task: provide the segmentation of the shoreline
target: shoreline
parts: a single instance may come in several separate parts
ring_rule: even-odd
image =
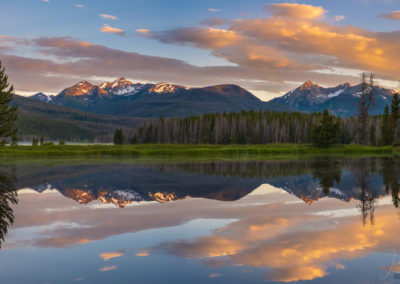
[[[228,157],[238,158],[251,156],[255,158],[270,157],[282,155],[293,155],[304,156],[313,155],[317,156],[332,155],[394,155],[400,152],[400,147],[386,146],[377,146],[377,147],[357,145],[339,145],[328,148],[318,148],[311,145],[283,144],[249,145],[197,145],[163,144],[117,145],[95,145],[54,145],[32,146],[14,146],[0,147],[0,157],[5,158],[10,157],[102,157],[106,156],[125,157],[187,157],[203,158]]]

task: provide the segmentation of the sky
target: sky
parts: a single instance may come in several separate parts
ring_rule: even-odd
[[[311,0],[307,1],[235,0],[110,0],[1,0],[0,9],[3,13],[0,19],[0,58],[18,94],[29,95],[38,92],[56,94],[65,88],[83,80],[98,84],[124,77],[134,82],[145,82],[154,83],[165,82],[193,87],[230,83],[242,86],[263,100],[269,100],[287,92],[310,79],[325,88],[347,82],[358,84],[361,72],[374,72],[377,84],[391,88],[399,88],[400,70],[400,0]]]

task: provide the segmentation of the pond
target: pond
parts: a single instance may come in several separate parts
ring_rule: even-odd
[[[322,157],[305,159],[242,161],[144,161],[126,160],[17,161],[4,163],[0,166],[0,267],[1,283],[23,284],[30,283],[272,283],[278,282],[343,283],[400,283],[400,221],[399,200],[400,158],[385,157],[353,158],[349,159]]]

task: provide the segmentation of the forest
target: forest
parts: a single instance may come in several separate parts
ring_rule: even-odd
[[[261,111],[243,111],[238,113],[206,114],[201,116],[182,118],[160,118],[142,125],[128,142],[133,144],[154,143],[179,144],[259,144],[282,143],[308,144],[313,142],[313,134],[320,124],[324,114],[318,113],[309,114]],[[361,144],[373,146],[394,144],[398,141],[397,113],[389,113],[387,108],[384,115],[368,117],[367,126],[363,127],[358,118],[342,118],[330,116],[333,123],[338,125],[337,144]]]

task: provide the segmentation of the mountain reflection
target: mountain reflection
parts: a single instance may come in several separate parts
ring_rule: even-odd
[[[149,201],[167,202],[187,198],[204,198],[225,201],[234,201],[242,198],[261,185],[266,183],[285,190],[310,204],[326,196],[346,201],[354,199],[359,200],[364,224],[368,218],[373,224],[373,215],[375,199],[391,193],[394,206],[399,207],[399,190],[397,172],[399,168],[398,158],[335,159],[327,158],[281,161],[255,161],[171,163],[147,165],[129,164],[91,165],[62,165],[29,167],[19,166],[19,180],[17,185],[20,189],[28,187],[40,192],[50,189],[56,189],[65,196],[75,200],[82,204],[87,204],[95,200],[105,203],[110,203],[122,208],[134,202]]]
[[[5,239],[5,237],[8,232],[8,228],[14,221],[14,217],[13,210],[11,206],[13,204],[18,204],[17,193],[15,186],[16,179],[15,172],[15,168],[11,168],[10,170],[4,169],[0,172],[0,249],[2,244]]]

